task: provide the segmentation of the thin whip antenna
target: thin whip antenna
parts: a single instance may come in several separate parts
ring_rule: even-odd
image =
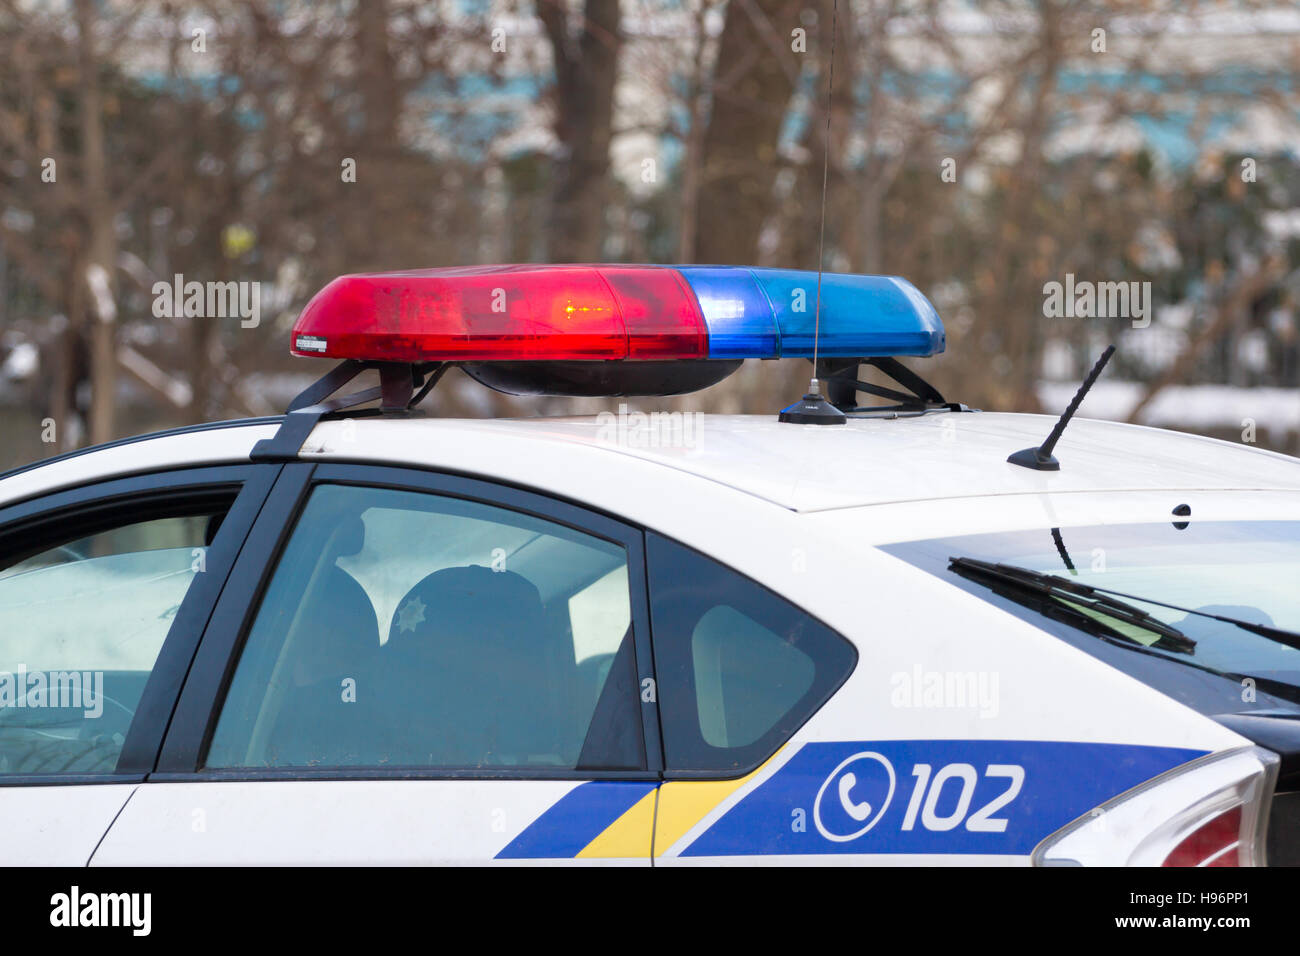
[[[813,368],[808,391],[800,401],[782,410],[778,416],[778,422],[808,425],[844,425],[848,416],[822,397],[817,376],[818,372],[821,297],[822,285],[825,229],[831,123],[831,108],[833,95],[835,38],[837,27],[838,0],[833,0],[832,24],[828,73],[828,83],[825,148],[823,166],[823,188],[821,200],[821,218],[818,255],[818,267],[814,333]]]
[[[781,408],[781,414],[776,416],[776,420],[798,425],[843,425],[849,417],[822,397],[822,387],[816,378],[816,363],[819,343],[822,338],[822,269],[823,257],[826,253],[826,189],[831,168],[831,102],[835,92],[835,33],[840,14],[840,0],[831,0],[831,61],[828,65],[826,87],[826,151],[822,156],[822,230],[816,246],[816,309],[813,314],[813,377],[809,381],[809,390],[800,400],[787,408]]]
[[[833,96],[834,61],[838,0],[833,0],[833,10],[828,73],[828,87],[826,117],[826,134],[824,143],[823,182],[823,190],[821,200],[821,216],[819,242],[817,291],[816,296],[813,365],[813,373],[810,392],[818,394],[817,366],[819,338],[821,291],[824,262],[824,243],[832,110]]]

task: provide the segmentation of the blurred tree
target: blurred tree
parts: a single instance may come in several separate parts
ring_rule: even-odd
[[[114,228],[115,208],[109,193],[100,82],[100,58],[96,48],[97,12],[94,0],[75,0],[78,53],[78,102],[80,123],[82,210],[88,222],[89,239],[82,272],[90,290],[90,308],[86,313],[89,323],[91,390],[89,433],[91,443],[105,442],[115,437],[116,383],[117,379],[116,334],[118,308],[116,298],[117,243]]]
[[[773,191],[778,170],[778,147],[789,104],[799,76],[797,54],[791,49],[790,32],[797,27],[804,0],[729,0],[710,88],[712,103],[703,140],[695,219],[700,224],[694,243],[697,261],[722,264],[735,263],[753,264],[759,260],[759,241],[773,205]]]
[[[1054,377],[1082,374],[1105,339],[1123,339],[1111,376],[1171,385],[1193,380],[1285,386],[1298,374],[1300,176],[1293,160],[1300,51],[1284,32],[1241,30],[1265,4],[1239,0],[1230,18],[1211,0],[1169,6],[1077,0],[956,5],[938,0],[838,0],[834,96],[826,119],[832,0],[558,0],[431,4],[415,0],[139,0],[0,1],[0,369],[25,346],[39,347],[41,372],[26,376],[33,414],[56,419],[60,444],[183,421],[278,411],[296,382],[320,369],[285,357],[287,327],[310,294],[340,272],[507,260],[695,260],[816,268],[826,160],[826,268],[907,275],[937,303],[948,327],[950,351],[924,366],[949,395],[986,408],[1034,408],[1049,355]],[[1124,320],[1049,319],[1043,315],[1043,283],[1065,277],[1149,282],[1173,317],[1136,330]],[[154,281],[258,282],[264,316],[256,329],[227,317],[155,315]],[[767,413],[792,399],[807,380],[807,363],[755,363],[709,393],[680,400],[698,408]],[[521,402],[455,384],[434,395],[434,408],[461,413],[560,411],[591,404]],[[656,175],[638,175],[647,157],[658,161]]]
[[[538,0],[536,10],[550,44],[554,71],[554,132],[559,146],[559,159],[555,169],[548,246],[550,260],[558,262],[599,261],[604,238],[615,89],[618,77],[619,53],[622,45],[620,0],[584,0],[575,37],[564,0]]]

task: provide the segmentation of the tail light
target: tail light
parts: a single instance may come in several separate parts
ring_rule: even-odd
[[[1035,865],[1211,867],[1264,866],[1268,813],[1278,769],[1279,756],[1263,748],[1251,747],[1203,758],[1173,770],[1104,804],[1045,839],[1033,852]]]
[[[1220,814],[1198,828],[1180,842],[1169,854],[1161,865],[1165,867],[1235,867],[1241,865],[1239,851],[1242,840],[1242,829],[1244,818],[1241,807],[1237,806]]]

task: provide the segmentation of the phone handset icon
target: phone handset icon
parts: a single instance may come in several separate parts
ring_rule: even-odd
[[[873,808],[869,802],[865,801],[859,803],[852,800],[849,795],[851,790],[857,785],[857,779],[854,773],[849,772],[839,779],[838,786],[838,795],[844,811],[854,820],[860,822],[867,820],[873,812]]]

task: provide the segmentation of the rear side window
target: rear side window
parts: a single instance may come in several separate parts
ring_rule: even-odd
[[[484,503],[422,492],[324,483],[314,490],[270,582],[227,693],[205,764],[213,768],[323,767],[465,769],[642,769],[644,764],[631,619],[627,555],[623,546],[544,519]]]
[[[669,771],[714,772],[731,775],[750,771],[768,757],[805,722],[849,675],[856,661],[856,650],[844,638],[769,590],[690,549],[653,534],[646,535],[653,635],[666,763]]]

